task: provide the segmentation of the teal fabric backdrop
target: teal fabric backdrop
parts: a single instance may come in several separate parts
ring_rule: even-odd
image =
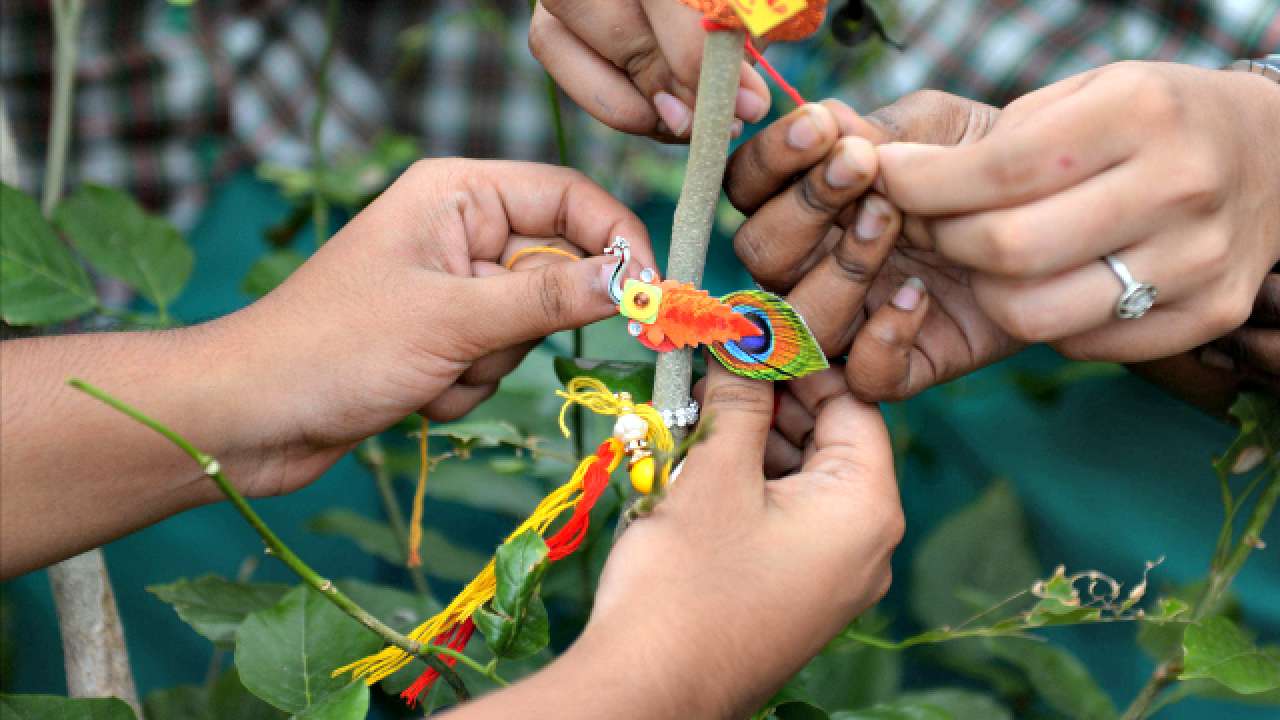
[[[913,551],[939,519],[973,499],[995,478],[1008,478],[1024,504],[1037,553],[1047,574],[1059,562],[1074,570],[1096,568],[1133,582],[1148,559],[1169,558],[1152,576],[1155,588],[1195,580],[1206,567],[1221,515],[1217,487],[1209,467],[1210,457],[1228,443],[1231,430],[1126,375],[1070,384],[1057,404],[1045,407],[1030,402],[1004,379],[1011,368],[1050,370],[1062,363],[1052,352],[1037,350],[891,409],[891,419],[911,426],[914,444],[928,453],[913,453],[898,471],[909,525],[895,577],[907,579]],[[202,680],[211,648],[145,589],[147,585],[208,573],[233,576],[242,558],[262,551],[255,537],[230,508],[223,504],[191,511],[109,545],[106,550],[141,691]],[[197,273],[176,311],[189,322],[230,312],[250,299],[239,290],[239,281],[262,249],[261,231],[284,215],[286,203],[246,172],[221,186],[191,236],[197,251]],[[342,540],[317,537],[303,530],[304,520],[325,508],[341,505],[375,517],[381,512],[366,474],[349,457],[310,487],[291,496],[255,502],[263,516],[305,556],[333,577],[355,576],[395,583],[399,575]],[[4,584],[4,592],[14,608],[18,658],[10,686],[17,691],[64,692],[60,646],[45,573],[39,571]],[[1060,634],[1119,702],[1127,701],[1149,674],[1152,665],[1135,650],[1132,627],[1108,625]],[[1280,641],[1280,559],[1273,550],[1256,553],[1236,584],[1246,620],[1270,642]],[[1193,702],[1159,715],[1174,720],[1275,717],[1275,711]],[[718,245],[711,263],[708,283],[713,292],[740,288],[749,283],[725,242]],[[671,208],[662,206],[646,212],[655,238],[666,238]],[[267,561],[254,579],[291,581],[283,567]],[[907,614],[900,586],[889,595],[888,613],[900,619]],[[451,532],[477,532],[464,514]],[[907,684],[933,682],[937,677],[908,675]],[[492,537],[496,529],[485,526],[481,537]]]

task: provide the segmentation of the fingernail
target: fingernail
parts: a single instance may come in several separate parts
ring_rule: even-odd
[[[1208,367],[1228,371],[1232,371],[1236,368],[1234,359],[1222,352],[1212,347],[1207,347],[1202,350],[1200,356],[1200,360],[1202,364]]]
[[[661,118],[676,136],[684,136],[688,131],[691,124],[692,114],[689,109],[681,100],[666,92],[659,92],[654,97],[653,102],[658,113]]]
[[[925,292],[925,286],[922,280],[917,277],[910,277],[898,290],[890,301],[891,305],[903,311],[914,311],[919,304]]]
[[[731,138],[735,139],[741,136],[745,128],[744,122],[740,119],[734,119],[730,126],[731,134]]]
[[[598,260],[593,258],[591,261],[601,263],[597,273],[596,279],[593,283],[593,290],[597,291],[601,293],[612,301],[612,299],[609,295],[609,287],[616,264],[616,260],[611,257],[605,257]]]
[[[769,104],[768,100],[753,92],[740,88],[737,93],[735,105],[735,115],[745,121],[754,123],[762,120],[768,112]]]
[[[874,155],[874,149],[867,142],[858,142],[854,139],[841,140],[838,146],[836,155],[828,165],[825,175],[828,185],[837,189],[850,187],[859,179],[868,175],[875,160]]]
[[[858,213],[855,224],[855,237],[860,241],[868,243],[878,239],[883,234],[889,223],[890,211],[886,201],[877,196],[868,196],[864,202]]]
[[[820,136],[820,130],[816,123],[809,106],[805,106],[796,119],[792,122],[787,134],[787,141],[790,146],[798,150],[807,149],[815,144]]]

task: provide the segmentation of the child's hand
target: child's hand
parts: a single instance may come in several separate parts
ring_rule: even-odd
[[[508,717],[531,712],[543,717],[678,718],[742,718],[754,711],[834,635],[884,594],[891,580],[889,559],[904,530],[887,431],[876,407],[853,399],[838,371],[828,371],[790,383],[795,398],[816,421],[803,444],[804,462],[794,474],[767,483],[762,469],[774,406],[772,384],[739,378],[710,363],[703,416],[711,421],[711,436],[693,448],[676,482],[652,515],[633,523],[609,556],[588,625],[579,641],[549,668],[521,684],[474,705],[475,717]]]
[[[583,175],[570,170],[532,164],[445,159],[417,163],[275,291],[251,307],[218,323],[227,327],[245,363],[251,364],[246,395],[270,427],[259,437],[280,438],[302,446],[304,460],[289,464],[284,477],[264,478],[252,492],[283,492],[307,481],[360,440],[417,411],[440,421],[459,417],[495,392],[502,377],[512,370],[538,340],[553,332],[579,327],[616,312],[605,289],[614,261],[599,254],[616,234],[631,240],[637,268],[655,265],[643,225],[630,211]],[[509,272],[503,265],[521,247],[549,244],[589,258],[576,262],[549,255],[526,256]]]

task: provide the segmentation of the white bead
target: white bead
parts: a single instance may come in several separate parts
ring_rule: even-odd
[[[624,442],[644,440],[648,433],[648,426],[644,419],[637,415],[628,413],[618,417],[613,430],[614,437]]]

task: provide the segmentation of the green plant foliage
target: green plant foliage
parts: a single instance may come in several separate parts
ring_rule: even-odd
[[[298,201],[305,200],[318,190],[326,200],[336,205],[352,209],[358,208],[387,186],[400,171],[422,155],[421,147],[413,137],[389,133],[379,136],[368,151],[348,153],[325,165],[319,176],[319,181],[311,168],[298,168],[270,163],[258,165],[257,173],[260,178],[279,187],[285,197]]]
[[[911,571],[911,608],[925,626],[954,625],[1030,586],[1039,574],[1038,564],[1028,544],[1026,524],[1021,507],[1007,482],[993,482],[978,500],[944,520],[919,547]]]
[[[953,716],[944,709],[927,703],[899,702],[893,702],[878,705],[865,709],[860,710],[836,712],[830,715],[831,720],[954,720]]]
[[[475,420],[432,425],[428,432],[428,436],[447,438],[455,447],[456,451],[463,453],[479,448],[493,448],[504,446],[524,447],[527,443],[527,439],[513,423],[500,420]]]
[[[1105,720],[1118,716],[1113,702],[1101,689],[1082,662],[1067,650],[1041,641],[1007,638],[989,642],[988,647],[996,657],[1022,669],[1039,696],[1052,708],[1072,720]]]
[[[16,694],[0,694],[0,720],[134,720],[136,716],[126,703],[116,698],[92,699],[73,699],[59,696]]]
[[[194,264],[194,253],[180,233],[166,220],[149,214],[127,194],[117,189],[94,185],[84,185],[59,205],[54,212],[54,221],[85,259],[98,270],[126,282],[163,313],[186,285]]]
[[[543,648],[549,643],[549,626],[546,610],[538,594],[539,587],[547,566],[548,547],[542,537],[532,530],[528,530],[499,547],[495,557],[496,592],[492,600],[477,611],[474,616],[476,626],[484,635],[489,647],[497,657],[516,659],[530,656]]]
[[[273,583],[252,583],[231,581],[212,574],[192,579],[180,579],[172,583],[148,586],[147,590],[164,602],[172,606],[179,616],[195,630],[221,648],[228,649],[234,647],[236,630],[249,614],[275,605],[289,589],[288,585]]]
[[[542,500],[543,492],[525,476],[508,474],[494,471],[482,464],[477,463],[443,462],[432,471],[426,491],[431,501],[456,503],[517,518],[523,518]]]
[[[597,360],[578,358],[556,357],[554,361],[554,367],[557,378],[565,385],[573,378],[582,376],[591,377],[601,381],[614,392],[629,392],[635,402],[650,402],[655,373],[655,364],[651,363]]]
[[[324,697],[321,701],[311,706],[304,711],[293,716],[293,720],[364,720],[368,714],[370,696],[368,687],[362,681],[354,681],[345,687]]]
[[[210,714],[214,720],[221,720],[233,718],[237,720],[281,720],[288,715],[249,692],[244,686],[235,667],[230,667],[218,679],[212,690],[209,701]]]
[[[235,662],[241,681],[250,692],[279,709],[292,713],[301,713],[320,703],[329,695],[346,687],[348,679],[330,677],[334,669],[352,660],[377,651],[382,645],[382,641],[311,588],[300,586],[290,591],[273,607],[250,614],[236,633]]]
[[[828,710],[863,707],[886,701],[896,696],[900,688],[903,658],[900,653],[875,647],[841,636],[832,641],[795,676],[787,684],[771,702],[780,718],[786,714],[778,711],[786,704],[799,702]],[[870,634],[876,633],[883,622],[872,613],[856,620],[852,626]]]
[[[987,694],[965,689],[944,687],[925,691],[905,693],[898,698],[899,702],[935,707],[943,710],[956,720],[1012,720],[1013,714],[1009,709]]]
[[[347,578],[336,582],[337,586],[349,597],[365,609],[398,632],[406,633],[442,609],[439,602],[432,598],[391,587],[369,583],[355,578]]]
[[[402,542],[387,524],[379,522],[345,509],[336,508],[323,512],[308,521],[307,528],[315,533],[342,537],[352,541],[365,552],[396,565],[404,565],[405,559]],[[421,552],[425,569],[430,574],[450,581],[466,582],[487,562],[488,557],[476,551],[457,545],[435,529],[424,529]]]
[[[1280,688],[1280,647],[1258,647],[1232,622],[1223,616],[1205,618],[1188,626],[1183,638],[1184,670],[1180,679],[1212,679],[1239,694],[1265,693]]]
[[[286,248],[269,252],[257,260],[247,273],[241,285],[242,291],[256,298],[262,297],[282,283],[286,278],[305,262],[306,257],[294,250]]]
[[[180,685],[170,688],[157,690],[149,694],[143,702],[143,711],[147,720],[216,720],[208,707],[208,697],[205,688],[193,685]]]
[[[43,325],[65,321],[89,312],[97,306],[98,299],[86,272],[41,213],[37,204],[25,194],[9,185],[0,183],[0,261],[0,315],[6,323],[13,325]]]

